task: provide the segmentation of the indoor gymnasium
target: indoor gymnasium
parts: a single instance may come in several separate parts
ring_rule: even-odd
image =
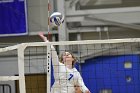
[[[0,93],[140,93],[140,0],[0,0]]]

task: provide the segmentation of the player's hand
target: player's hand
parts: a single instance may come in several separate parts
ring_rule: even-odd
[[[81,91],[79,86],[75,85],[74,87],[75,89],[75,93],[82,93],[82,91]]]
[[[92,93],[88,90],[87,89],[85,93]]]
[[[43,32],[39,32],[38,35],[40,36],[43,41],[48,42],[49,42],[47,38],[48,37],[45,37]]]

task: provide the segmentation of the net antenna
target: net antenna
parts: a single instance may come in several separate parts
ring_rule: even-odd
[[[48,0],[48,36],[47,37],[49,41],[51,39],[50,26],[50,10],[51,8],[50,1]]]
[[[48,49],[47,54],[47,79],[46,86],[47,84],[46,93],[50,93],[51,89],[51,56],[50,58],[51,54],[50,49],[51,46],[47,46],[47,51]],[[48,40],[51,40],[50,25],[50,8],[51,10],[50,0],[48,0],[48,37],[47,35]]]

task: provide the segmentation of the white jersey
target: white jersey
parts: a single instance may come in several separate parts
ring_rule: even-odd
[[[64,64],[60,63],[56,52],[54,48],[52,46],[52,61],[54,72],[54,77],[55,81],[51,89],[51,93],[75,93],[74,85],[76,85],[80,86],[81,91],[85,93],[86,90],[88,90],[84,83],[82,78],[80,74],[77,70],[76,68],[71,69],[67,68]]]

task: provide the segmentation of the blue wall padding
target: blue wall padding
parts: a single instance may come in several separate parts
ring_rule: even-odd
[[[85,62],[87,63],[81,64],[82,73],[81,73],[85,83],[88,88],[90,89],[91,93],[100,93],[101,90],[107,89],[112,91],[112,93],[140,93],[140,60],[139,55],[122,55],[118,56],[105,56],[88,59]],[[125,68],[124,65],[125,62],[131,62],[132,64],[132,68]],[[131,82],[127,81],[127,77],[131,77]]]

